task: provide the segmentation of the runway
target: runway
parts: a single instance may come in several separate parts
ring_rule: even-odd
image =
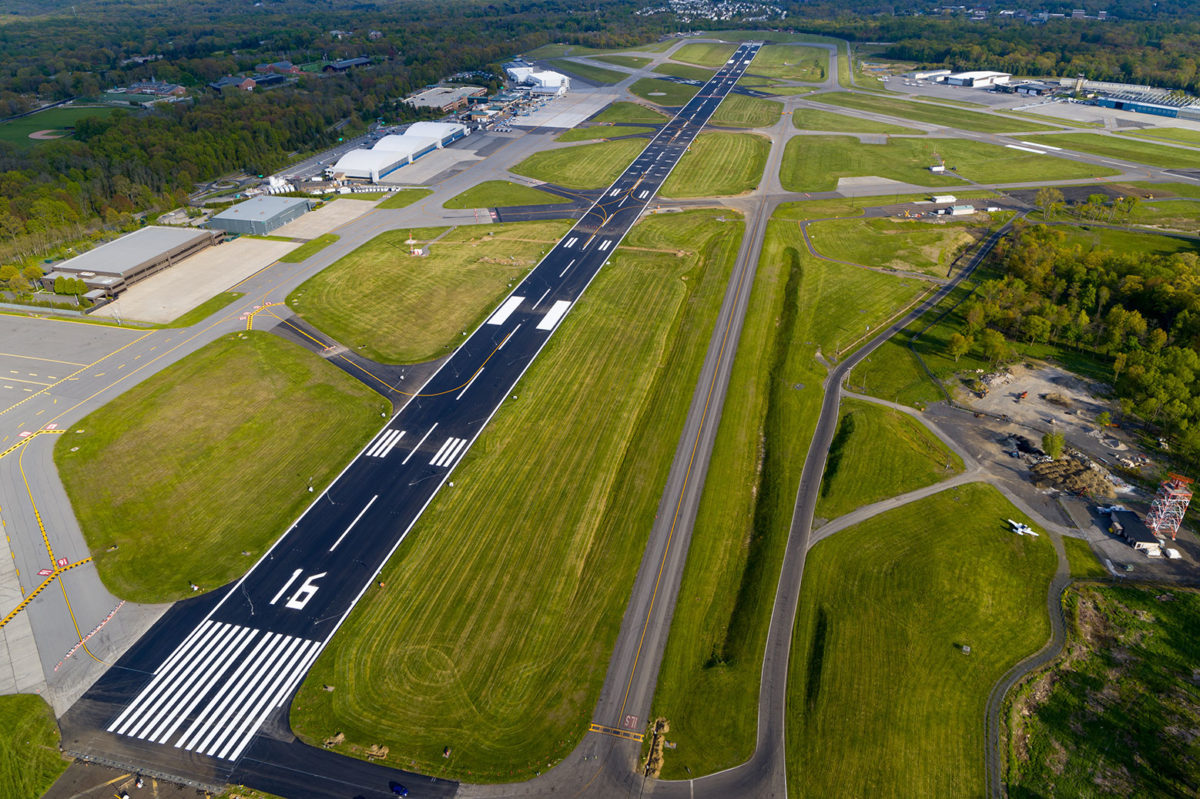
[[[502,404],[517,399],[513,389],[638,218],[722,100],[731,91],[762,45],[745,43],[657,135],[576,224],[243,578],[211,601],[182,604],[168,615],[87,693],[64,719],[64,747],[80,755],[208,785],[225,781],[265,727],[282,717],[303,676]],[[453,784],[439,781],[428,785],[431,792],[443,796]]]

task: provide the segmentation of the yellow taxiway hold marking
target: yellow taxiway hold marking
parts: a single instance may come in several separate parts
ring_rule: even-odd
[[[590,723],[589,730],[591,731],[641,743],[644,739],[644,735],[642,734],[611,727],[594,723]]]
[[[27,436],[0,452],[0,459],[11,453],[41,434],[62,434],[66,430],[38,430]],[[6,436],[5,441],[9,438]]]
[[[282,306],[286,304],[282,302],[276,302],[274,303],[267,303],[251,311],[247,317],[246,322],[246,330],[252,330],[254,318],[258,313],[273,307]]]
[[[48,576],[11,611],[0,621],[0,628],[4,627],[34,600],[40,593],[63,573],[93,560],[91,556],[62,567],[56,567],[52,573]]]

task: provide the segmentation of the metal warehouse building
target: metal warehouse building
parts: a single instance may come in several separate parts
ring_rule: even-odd
[[[238,234],[265,235],[308,212],[311,208],[311,201],[304,198],[293,198],[266,196],[260,196],[238,204],[212,217],[207,223],[208,227]]]
[[[42,285],[53,291],[55,279],[61,276],[81,279],[89,289],[88,296],[93,299],[115,295],[137,282],[177,263],[196,253],[213,245],[221,239],[221,234],[214,231],[158,226],[148,226],[56,265],[52,271],[41,279]]]
[[[403,134],[383,136],[371,150],[353,150],[341,157],[337,163],[327,171],[332,175],[378,182],[381,178],[427,154],[443,147],[469,134],[467,126],[455,123],[419,122],[412,124]]]

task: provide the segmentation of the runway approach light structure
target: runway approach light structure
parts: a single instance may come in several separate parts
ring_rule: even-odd
[[[1162,482],[1154,500],[1146,517],[1146,525],[1156,536],[1163,537],[1169,532],[1171,539],[1175,540],[1180,526],[1192,497],[1192,479],[1175,474],[1169,474],[1168,479]]]

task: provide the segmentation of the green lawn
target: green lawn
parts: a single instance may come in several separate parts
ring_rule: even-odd
[[[974,131],[998,133],[1053,130],[1050,126],[968,110],[922,102],[904,100],[890,97],[839,92],[820,95],[821,102],[855,109],[905,118],[937,125]]]
[[[1196,199],[1200,199],[1200,184],[1190,183],[1162,183],[1140,182],[1131,182],[1125,185],[1146,190],[1156,197],[1169,194]]]
[[[340,240],[339,236],[335,234],[323,234],[280,257],[279,261],[287,263],[300,263],[326,247]]]
[[[589,121],[600,123],[626,123],[658,125],[668,121],[668,116],[657,110],[634,102],[616,102],[609,106]]]
[[[389,764],[478,783],[527,779],[570,753],[587,730],[669,468],[744,226],[728,209],[646,217],[634,229],[571,312],[514,392],[520,399],[506,402],[455,471],[454,480],[431,504],[381,575],[387,588],[368,592],[315,665],[292,707],[292,725],[310,742],[342,730],[348,741],[342,752],[377,742],[391,747]]]
[[[1141,201],[1128,218],[1130,223],[1180,231],[1193,234],[1200,228],[1200,203],[1190,199],[1157,199]]]
[[[520,55],[529,58],[549,59],[567,56],[587,56],[606,53],[607,51],[583,45],[554,43],[541,46]]]
[[[383,209],[397,209],[406,207],[433,193],[433,189],[415,188],[413,189],[403,189],[396,192],[390,197],[379,204],[376,208]]]
[[[678,749],[667,751],[663,777],[684,780],[744,762],[754,749],[762,652],[805,453],[820,409],[821,382],[826,372],[813,357],[818,348],[830,354],[856,337],[860,323],[877,325],[913,298],[921,288],[916,281],[817,260],[807,255],[794,222],[770,221],[728,390],[730,397],[721,418],[655,695],[652,716],[668,717]],[[842,323],[850,314],[855,318],[852,331]]]
[[[889,124],[815,109],[797,109],[793,114],[793,123],[797,129],[813,131],[826,131],[852,133],[908,134],[920,135],[924,132],[918,129]]]
[[[560,142],[572,142],[602,140],[606,140],[616,137],[647,134],[656,132],[657,128],[625,125],[620,126],[604,125],[593,125],[586,127],[579,127],[570,129],[555,138]]]
[[[735,195],[754,190],[761,179],[770,147],[769,140],[759,135],[742,133],[709,132],[700,134],[693,142],[663,185],[660,192],[663,197],[682,198]]]
[[[621,66],[627,67],[631,69],[639,69],[643,68],[650,63],[652,59],[640,56],[622,55],[619,54],[615,55],[600,55],[592,56],[593,60],[596,60]]]
[[[303,283],[286,298],[290,308],[322,332],[374,361],[397,363],[421,362],[445,355],[461,342],[463,333],[476,327],[509,291],[511,283],[523,277],[570,226],[567,221],[471,225],[410,231],[421,244],[441,236],[423,257],[409,255],[409,229],[384,232]]]
[[[1200,643],[1194,633],[1200,621],[1200,596],[1193,590],[1171,586],[1105,586],[1083,585],[1070,588],[1063,599],[1068,625],[1067,654],[1014,689],[1006,706],[1008,796],[1021,799],[1043,796],[1136,797],[1196,797],[1197,790],[1196,762],[1200,754],[1200,740],[1195,735],[1200,697],[1194,673],[1200,658]]]
[[[633,83],[628,89],[631,93],[650,102],[669,107],[683,106],[698,92],[699,87],[687,84],[682,84],[664,80],[648,78],[642,78]]]
[[[1200,148],[1200,131],[1184,128],[1162,127],[1156,127],[1148,129],[1135,131],[1120,131],[1121,135],[1145,139],[1154,139],[1171,143],[1182,144]]]
[[[677,63],[667,62],[655,66],[652,71],[658,73],[693,80],[697,80],[706,82],[715,74],[714,70]]]
[[[1189,252],[1200,253],[1200,243],[1193,239],[1176,238],[1166,235],[1116,230],[1099,227],[1074,226],[1061,228],[1067,235],[1069,239],[1078,243],[1085,251],[1095,248],[1112,250],[1134,254],[1170,255],[1179,252]]]
[[[51,109],[26,117],[0,123],[0,141],[7,141],[19,147],[32,146],[43,142],[29,138],[29,134],[44,130],[52,130],[63,131],[74,126],[80,119],[97,116],[102,117],[108,116],[119,109],[111,107],[82,107],[68,106]],[[126,113],[133,113],[127,109]]]
[[[1063,134],[1040,135],[1029,140],[1034,143],[1043,143],[1063,148],[1165,168],[1200,168],[1200,152],[1179,147],[1094,133],[1067,133]]]
[[[446,201],[442,207],[449,209],[465,209],[528,205],[551,204],[566,202],[562,197],[531,187],[506,181],[493,180],[482,182]]]
[[[729,44],[696,42],[683,45],[670,56],[672,60],[715,68],[723,66],[732,56],[736,50],[736,45]]]
[[[829,452],[815,515],[819,518],[834,519],[860,507],[935,483],[962,471],[963,462],[923,425],[902,412],[870,403],[851,399],[843,401],[839,425]]]
[[[712,124],[726,127],[747,128],[768,127],[778,122],[783,110],[782,103],[766,99],[730,94],[718,106],[711,119]]]
[[[578,61],[558,60],[548,61],[553,69],[579,76],[589,82],[604,85],[614,84],[629,77],[629,73],[604,68],[596,65]]]
[[[885,144],[862,144],[857,138],[841,136],[795,136],[787,142],[781,169],[781,180],[785,189],[792,191],[826,191],[836,189],[838,177],[877,176],[930,187],[965,185],[954,174],[982,183],[1089,178],[1117,174],[1116,170],[969,140],[924,138],[892,138]],[[940,158],[944,160],[947,170],[945,174],[934,174],[927,169]]]
[[[325,359],[267,332],[239,332],[222,337],[138,384],[78,422],[55,444],[54,459],[104,584],[116,595],[137,602],[164,602],[190,597],[189,581],[208,591],[239,577],[300,514],[313,497],[305,488],[323,489],[379,427],[388,402]]]
[[[759,50],[748,70],[752,74],[778,79],[816,82],[825,80],[828,67],[828,51],[822,48],[791,45],[769,44]]]
[[[792,796],[955,797],[984,795],[984,708],[992,686],[1008,668],[1043,645],[1050,636],[1045,601],[1056,560],[1050,541],[1012,535],[1004,520],[1025,518],[992,487],[972,483],[884,513],[818,543],[808,554],[792,646],[787,711],[788,794]]]
[[[1068,559],[1071,577],[1089,579],[1103,578],[1108,576],[1108,572],[1100,562],[1086,541],[1072,537],[1064,536],[1062,540]]]
[[[945,278],[950,264],[962,248],[974,242],[987,230],[977,223],[962,222],[950,223],[884,218],[863,218],[821,221],[810,223],[808,230],[814,248],[825,256],[869,266],[921,272]]]
[[[244,293],[234,292],[222,292],[186,312],[163,327],[168,328],[185,328],[203,320],[242,297]]]
[[[59,731],[50,707],[42,697],[34,694],[14,694],[0,697],[0,763],[0,797],[41,797],[68,767],[69,761],[59,753],[60,740]]]
[[[578,189],[590,189],[603,188],[615,180],[646,146],[647,142],[640,138],[603,142],[537,152],[510,168],[511,172],[564,187]]]

